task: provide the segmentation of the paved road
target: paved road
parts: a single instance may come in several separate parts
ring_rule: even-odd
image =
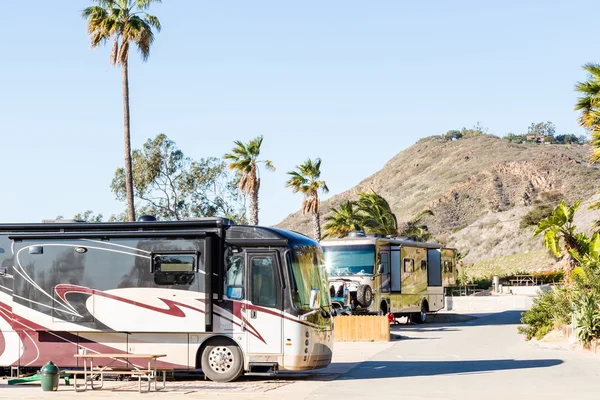
[[[541,348],[526,342],[516,331],[520,313],[515,310],[488,315],[467,323],[402,327],[396,331],[405,338],[331,382],[311,393],[309,399],[327,399],[372,398],[375,394],[379,398],[422,399],[563,399],[571,398],[586,399],[600,399],[600,356],[576,351]]]
[[[147,394],[143,397],[178,399],[200,398],[205,399],[312,399],[442,399],[511,399],[600,399],[600,356],[577,351],[540,348],[526,342],[516,331],[520,313],[515,310],[484,316],[469,322],[394,327],[395,332],[403,338],[393,343],[344,343],[336,345],[335,361],[329,368],[318,372],[299,375],[282,375],[272,380],[249,378],[229,384],[217,384],[205,381],[168,383],[166,392]],[[58,393],[41,392],[39,387],[9,387],[0,384],[0,399],[73,399],[77,398],[110,399],[140,398],[132,383],[126,392],[107,390],[76,394],[70,388],[62,386]]]

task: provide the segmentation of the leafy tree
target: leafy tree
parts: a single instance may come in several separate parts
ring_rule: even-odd
[[[527,136],[528,135],[551,136],[555,135],[555,127],[552,122],[548,121],[549,122],[532,123],[528,128]]]
[[[556,143],[561,144],[584,144],[587,140],[585,136],[581,135],[582,136],[577,136],[573,134],[561,134],[556,136],[555,141]]]
[[[415,241],[424,242],[430,240],[432,236],[428,229],[427,225],[423,224],[422,221],[426,217],[435,215],[431,210],[425,210],[409,221],[401,228],[399,235],[407,237]]]
[[[445,133],[442,137],[448,140],[458,140],[458,139],[470,137],[482,135],[486,133],[487,129],[481,126],[479,122],[472,128],[470,129],[464,127],[460,130],[450,130]]]
[[[520,143],[525,142],[526,140],[526,136],[528,135],[518,135],[511,133],[509,133],[504,136],[504,139],[508,140],[509,142]]]
[[[237,181],[235,177],[228,174],[225,162],[216,158],[208,158],[197,160],[191,160],[164,134],[159,134],[153,139],[148,139],[141,149],[132,151],[132,166],[135,197],[141,201],[140,213],[154,215],[161,220],[179,220],[211,216],[223,216],[244,224],[243,207],[236,194]],[[117,168],[111,187],[118,200],[123,201],[126,197],[126,174],[123,168]],[[110,220],[121,220],[123,216],[115,215]]]
[[[234,141],[235,146],[230,153],[225,154],[224,158],[230,161],[229,169],[235,171],[239,177],[238,189],[240,194],[245,193],[249,195],[250,199],[250,224],[254,225],[258,225],[259,221],[259,199],[258,197],[260,185],[260,178],[258,165],[263,162],[268,171],[274,171],[275,168],[270,160],[258,160],[263,140],[263,135],[250,140],[247,144],[240,141]]]
[[[359,199],[357,202],[357,208],[361,215],[361,225],[366,232],[370,233],[386,235],[396,235],[398,231],[398,226],[397,219],[386,199],[376,193],[372,190],[368,192],[359,193]]]
[[[320,168],[322,162],[319,157],[314,160],[308,159],[302,164],[297,166],[295,170],[287,173],[290,177],[285,186],[292,188],[294,193],[301,192],[304,196],[302,204],[302,214],[311,213],[313,220],[313,232],[315,240],[321,241],[320,210],[319,190],[326,194],[329,190],[324,180],[320,180],[321,172]]]
[[[102,222],[103,220],[103,215],[101,214],[96,214],[91,210],[87,210],[84,212],[76,214],[73,218],[75,220],[80,220],[90,222]]]
[[[559,204],[550,216],[541,220],[538,224],[537,228],[534,232],[534,236],[544,232],[544,245],[552,252],[555,257],[562,259],[566,282],[570,283],[570,273],[574,265],[573,251],[579,252],[584,244],[584,235],[575,233],[576,226],[573,223],[573,218],[581,202],[580,200],[568,207],[562,199]]]
[[[451,140],[457,139],[455,140],[457,140],[463,137],[463,133],[459,130],[449,130],[444,134],[444,138]]]
[[[582,95],[576,103],[575,110],[580,112],[579,121],[580,126],[584,127],[592,136],[591,142],[593,147],[592,153],[590,158],[592,163],[597,162],[600,158],[600,64],[588,63],[582,67],[589,73],[588,80],[576,83],[575,90]]]
[[[329,215],[325,218],[326,224],[324,225],[325,233],[324,237],[328,238],[335,237],[344,237],[353,231],[358,231],[362,229],[360,225],[361,219],[360,215],[357,213],[356,202],[351,201],[347,201],[340,204],[339,208],[332,208],[331,211],[334,215]]]
[[[147,13],[151,4],[161,0],[94,0],[97,5],[85,8],[82,13],[82,17],[87,19],[87,31],[91,39],[91,47],[95,48],[109,41],[113,42],[110,61],[113,65],[120,65],[122,72],[122,90],[124,113],[124,142],[125,164],[125,189],[128,208],[128,221],[135,221],[135,216],[130,134],[129,83],[128,70],[129,49],[130,45],[136,46],[144,62],[148,59],[151,45],[154,40],[153,28],[160,32],[161,26],[158,18]]]

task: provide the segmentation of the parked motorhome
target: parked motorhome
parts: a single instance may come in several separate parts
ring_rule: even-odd
[[[426,243],[397,238],[369,236],[361,232],[354,232],[345,238],[324,240],[320,243],[324,252],[331,298],[335,308],[341,312],[377,314],[384,314],[392,313],[397,316],[408,316],[416,323],[424,323],[429,313],[438,311],[444,307],[444,287],[456,284],[456,249],[442,247],[440,243]]]
[[[190,221],[115,223],[56,222],[52,223],[0,225],[0,344],[0,366],[39,367],[51,360],[61,368],[82,366],[75,353],[142,353],[167,354],[158,367],[191,370],[200,369],[213,381],[231,381],[246,373],[273,373],[279,370],[309,370],[326,367],[332,358],[333,328],[322,250],[316,242],[297,233],[271,228],[234,225],[227,219],[213,218]]]

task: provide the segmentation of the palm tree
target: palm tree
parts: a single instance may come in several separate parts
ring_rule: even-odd
[[[245,144],[240,141],[234,141],[235,146],[230,153],[225,154],[224,158],[231,161],[228,168],[236,172],[239,176],[239,183],[238,188],[240,193],[244,192],[248,194],[250,198],[250,224],[254,225],[258,225],[259,220],[258,216],[259,212],[258,200],[258,196],[260,185],[260,180],[258,164],[263,163],[267,169],[274,172],[275,168],[270,160],[258,160],[263,140],[263,136],[259,136],[251,140]]]
[[[382,196],[378,195],[375,191],[371,190],[371,192],[365,192],[359,193],[359,199],[357,203],[358,211],[362,214],[361,223],[362,226],[367,233],[370,233],[386,235],[396,235],[398,230],[398,226],[396,217],[392,211],[390,205]]]
[[[91,47],[95,48],[109,41],[114,41],[109,61],[114,65],[120,65],[122,72],[122,90],[124,114],[124,142],[126,193],[128,208],[127,212],[129,221],[135,221],[135,215],[133,185],[130,133],[130,120],[128,70],[128,59],[130,43],[135,45],[140,53],[144,62],[149,58],[150,47],[154,39],[153,28],[160,32],[161,26],[158,18],[146,12],[152,3],[160,3],[161,0],[95,0],[97,5],[89,7],[83,10],[82,17],[87,19],[87,31],[91,38]]]
[[[330,212],[334,213],[324,218],[327,222],[324,226],[325,232],[324,237],[345,237],[351,232],[361,230],[360,223],[360,216],[357,212],[356,206],[356,202],[351,201],[347,201],[340,204],[339,208],[332,208]]]
[[[291,187],[294,193],[301,192],[304,196],[302,204],[302,214],[311,213],[313,218],[314,239],[318,241],[322,240],[321,239],[320,212],[320,203],[318,195],[319,190],[326,194],[329,190],[325,182],[320,179],[321,172],[320,167],[322,162],[320,158],[316,158],[315,160],[307,159],[302,165],[296,166],[296,170],[288,172],[290,178],[286,184],[286,187]]]
[[[570,273],[575,263],[574,254],[581,253],[581,249],[585,244],[584,235],[575,233],[576,226],[573,223],[574,215],[582,201],[578,201],[569,207],[562,199],[557,207],[550,216],[540,221],[537,228],[534,232],[534,236],[544,232],[544,244],[553,254],[556,258],[562,258],[565,280],[568,284],[570,281]]]
[[[400,236],[404,236],[410,238],[415,241],[424,242],[428,241],[432,236],[428,229],[427,225],[421,223],[424,218],[430,216],[434,215],[431,210],[425,210],[420,213],[414,218],[406,223],[399,233]]]
[[[588,80],[584,82],[578,82],[574,89],[583,95],[579,98],[575,107],[575,111],[580,111],[579,124],[591,133],[593,149],[590,159],[593,164],[600,159],[600,64],[589,63],[582,66],[589,74]]]

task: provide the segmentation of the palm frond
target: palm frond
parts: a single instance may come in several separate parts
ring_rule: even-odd
[[[267,160],[264,161],[266,169],[270,171],[275,171],[276,169],[272,162],[273,161]]]
[[[135,3],[135,7],[140,10],[148,10],[152,3],[162,3],[162,0],[136,0]]]

